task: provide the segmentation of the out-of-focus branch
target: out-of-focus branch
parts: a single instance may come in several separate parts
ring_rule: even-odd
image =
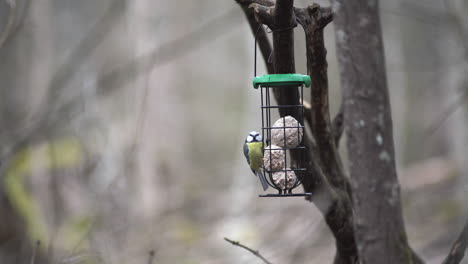
[[[225,35],[231,31],[226,30],[226,24],[238,24],[239,16],[234,7],[233,9],[226,12],[201,25],[194,30],[181,37],[163,44],[156,49],[146,54],[139,56],[125,64],[119,65],[101,77],[98,81],[98,86],[103,87],[119,87],[128,82],[146,70],[142,65],[145,67],[155,67],[160,66],[189,53],[197,48],[201,47],[206,43]],[[107,90],[101,89],[98,93],[105,93]],[[258,40],[260,45],[260,31]],[[257,30],[258,26],[254,28]],[[265,36],[266,39],[266,31]]]
[[[254,250],[244,245],[237,241],[234,241],[225,237],[224,240],[232,244],[232,245],[240,247],[245,249],[250,252],[254,255],[260,259],[266,264],[273,264],[269,261],[264,257],[260,254],[258,250]]]
[[[457,34],[460,39],[461,43],[463,47],[463,55],[462,57],[465,61],[468,60],[468,32],[465,28],[464,23],[459,15],[455,13],[455,8],[449,0],[444,0],[443,2],[447,11],[449,18],[455,26],[455,27],[459,34]],[[449,105],[440,115],[428,128],[424,139],[433,135],[443,124],[448,118],[462,106],[466,103],[466,99],[468,95],[468,89],[462,90],[462,95],[458,97],[456,101]]]
[[[453,245],[448,255],[442,263],[443,264],[457,264],[461,262],[461,261],[464,257],[465,253],[468,243],[468,221],[467,221],[461,233]]]
[[[13,22],[11,26],[13,27],[8,30],[8,32],[4,30],[5,36],[0,36],[1,41],[0,42],[0,48],[10,44],[25,23],[25,19],[27,16],[30,9],[31,4],[31,0],[10,0],[5,2],[10,6],[14,5],[15,12],[9,14],[9,18]],[[4,33],[0,33],[0,35],[2,34]],[[13,11],[12,9],[9,10]]]
[[[454,7],[450,1],[451,0],[443,0],[443,2],[447,10],[449,17],[453,22],[459,34],[458,35],[461,41],[461,43],[464,49],[463,56],[464,60],[468,60],[468,33],[466,29],[465,28],[464,22],[460,16],[454,11],[456,7]]]
[[[140,65],[146,65],[143,67],[154,67],[161,66],[199,47],[207,41],[209,41],[229,33],[220,22],[236,24],[233,20],[238,18],[238,13],[233,9],[204,24],[200,28],[178,39],[169,42],[161,46],[150,53],[136,58],[128,63],[119,66],[104,74],[98,81],[98,95],[101,96],[109,92],[116,90],[137,77],[146,70]],[[80,102],[80,97],[78,94],[70,98],[67,102],[54,107],[44,103],[41,111],[41,116],[36,118],[34,122],[30,126],[15,133],[15,141],[8,145],[3,147],[7,149],[0,156],[0,172],[4,170],[15,153],[27,145],[41,140],[43,136],[53,130],[63,121],[81,110],[77,106]],[[97,37],[85,37],[65,62],[69,60],[66,69],[62,69],[56,73],[52,79],[50,86],[54,91],[50,96],[57,95],[73,76],[74,72],[73,69],[80,68],[85,59],[100,42],[105,35],[103,32],[110,32],[109,27],[115,24],[109,22],[115,21],[108,16],[111,15],[117,15],[115,9],[123,0],[113,1],[113,2],[104,16],[89,33]],[[200,35],[204,41],[193,43],[192,39],[200,39]],[[271,54],[271,45],[266,53]],[[264,39],[268,40],[266,34],[263,29],[264,35]],[[66,112],[69,115],[58,114]],[[269,68],[273,69],[271,62]],[[259,37],[262,35],[260,31]],[[266,46],[265,42],[261,42]]]
[[[423,139],[426,140],[434,134],[443,125],[445,121],[463,105],[468,97],[468,90],[464,90],[460,96],[453,102],[444,109],[439,115],[431,124],[426,130]]]
[[[110,30],[115,24],[117,19],[123,15],[124,7],[127,0],[115,0],[110,3],[106,11],[87,34],[81,40],[76,47],[64,61],[57,71],[52,77],[47,100],[42,104],[47,105],[54,101],[61,91],[71,80],[75,73],[79,71],[86,61],[92,54],[93,50],[98,46],[111,30]]]
[[[59,67],[51,79],[49,90],[45,100],[41,102],[40,111],[37,111],[39,115],[33,119],[37,120],[29,127],[18,132],[15,136],[15,141],[11,144],[0,158],[0,172],[4,169],[14,154],[26,145],[40,139],[44,135],[51,131],[65,118],[69,118],[69,116],[64,116],[63,113],[69,113],[70,109],[74,109],[79,100],[75,98],[71,101],[64,104],[51,106],[51,102],[55,102],[62,89],[67,85],[74,75],[106,35],[105,33],[110,32],[110,28],[115,24],[115,18],[119,17],[119,12],[122,12],[123,8],[124,0],[116,0],[111,3],[105,13],[86,36],[82,39],[67,59],[63,63],[64,67]],[[56,114],[61,112],[61,115]]]
[[[17,10],[17,6],[15,2],[11,1],[5,1],[5,4],[8,5],[9,9],[8,15],[7,22],[3,30],[0,34],[0,47],[1,49],[3,45],[13,31],[13,28]]]

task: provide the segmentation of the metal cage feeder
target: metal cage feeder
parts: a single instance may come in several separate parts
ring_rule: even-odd
[[[253,77],[253,87],[260,90],[261,96],[262,130],[264,151],[263,162],[263,171],[270,186],[278,191],[277,193],[265,194],[258,195],[261,197],[281,197],[304,196],[311,196],[311,193],[293,193],[293,190],[300,186],[307,170],[305,167],[306,161],[306,153],[307,149],[303,142],[303,138],[305,134],[304,117],[303,92],[304,87],[310,87],[311,80],[308,75],[294,74],[273,74]],[[298,89],[299,100],[299,104],[293,105],[275,104],[271,97],[272,93],[275,88],[280,98],[286,94],[288,89]],[[276,121],[272,119],[272,111],[280,111],[280,117]],[[294,155],[294,159],[290,158]]]

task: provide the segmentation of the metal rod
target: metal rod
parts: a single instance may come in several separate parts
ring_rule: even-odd
[[[299,126],[293,126],[277,127],[264,127],[271,130],[272,129],[276,129],[291,128],[303,128],[305,127],[301,125]]]
[[[299,197],[308,196],[312,196],[312,193],[286,193],[282,194],[271,194],[259,195],[259,197]]]
[[[267,106],[263,106],[260,108],[290,108],[295,107],[300,108],[304,108],[304,106],[302,105],[280,105],[276,106],[271,106],[265,107]]]

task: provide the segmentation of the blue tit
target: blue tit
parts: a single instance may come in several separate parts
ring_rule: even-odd
[[[262,171],[263,157],[263,144],[262,137],[257,131],[251,131],[247,137],[244,144],[243,151],[249,165],[252,171],[259,179],[262,185],[264,191],[268,189],[268,183]]]

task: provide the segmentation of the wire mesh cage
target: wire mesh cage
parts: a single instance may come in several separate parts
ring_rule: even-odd
[[[262,128],[264,152],[263,161],[263,170],[266,176],[267,181],[270,186],[278,191],[277,193],[258,195],[261,197],[279,197],[302,196],[310,196],[312,193],[293,193],[293,190],[300,186],[307,170],[305,167],[306,161],[306,153],[307,149],[303,142],[304,132],[304,116],[303,93],[304,87],[310,87],[310,77],[306,75],[296,74],[273,74],[254,77],[253,84],[254,88],[260,89],[261,97]],[[297,89],[299,98],[299,104],[277,104],[272,98],[274,88],[279,101],[288,93],[290,89]]]

